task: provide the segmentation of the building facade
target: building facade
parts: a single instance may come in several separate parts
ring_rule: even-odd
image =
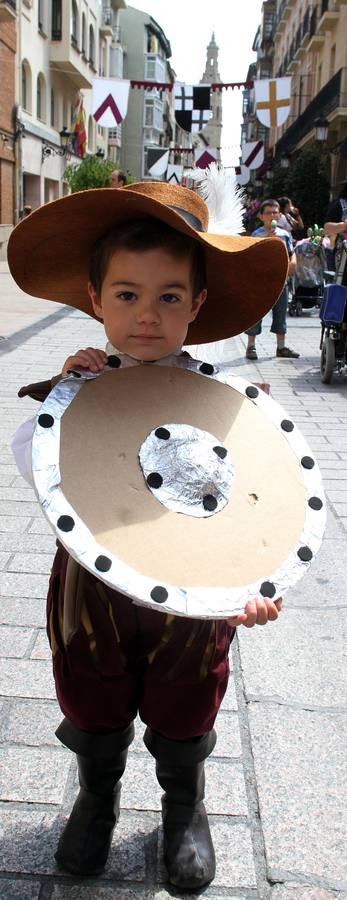
[[[329,180],[332,197],[337,196],[347,178],[347,0],[268,0],[264,0],[262,8],[262,21],[255,38],[253,48],[257,53],[254,78],[261,78],[291,76],[291,104],[289,116],[280,128],[262,128],[255,115],[254,92],[250,90],[244,92],[244,119],[242,127],[242,140],[264,139],[268,159],[286,160],[288,165],[304,148],[317,148],[316,127],[317,120],[324,120],[328,129],[328,137],[321,150]]]
[[[10,3],[0,4],[0,49],[1,67],[0,90],[0,254],[2,244],[8,236],[8,225],[13,222],[16,199],[15,194],[15,152],[16,130],[13,118],[13,112],[15,104],[15,75],[16,41],[16,13],[15,6]]]
[[[147,150],[168,146],[173,138],[172,97],[171,92],[156,88],[148,89],[139,88],[130,91],[127,115],[122,126],[123,131],[122,148],[120,156],[121,168],[129,172],[138,180],[148,177]],[[128,6],[120,11],[119,19],[124,49],[124,78],[135,80],[174,84],[174,74],[169,61],[171,54],[170,44],[160,25],[147,13]]]

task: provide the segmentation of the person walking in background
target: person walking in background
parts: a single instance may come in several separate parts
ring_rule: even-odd
[[[304,224],[298,208],[294,207],[290,197],[281,197],[278,201],[280,212],[280,216],[278,222],[279,227],[287,231],[291,235],[296,231],[304,229]]]
[[[123,187],[126,183],[127,179],[125,173],[119,170],[115,169],[111,174],[110,179],[110,188],[118,188]]]
[[[289,259],[287,279],[294,274],[296,266],[296,260],[291,237],[289,232],[279,227],[277,223],[280,217],[280,210],[279,203],[272,199],[262,201],[258,215],[263,224],[252,233],[252,237],[279,237],[285,242]],[[288,302],[288,289],[287,283],[272,309],[272,319],[271,332],[276,334],[277,342],[276,356],[282,358],[298,358],[300,354],[285,345],[286,323],[286,317]],[[245,332],[248,337],[248,343],[246,351],[246,358],[255,362],[258,358],[254,339],[262,332],[262,319]]]

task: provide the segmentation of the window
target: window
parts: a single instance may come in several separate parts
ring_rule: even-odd
[[[330,60],[329,77],[332,78],[335,73],[336,57],[336,45],[331,46],[330,55]]]
[[[52,87],[51,92],[50,113],[50,124],[53,128],[55,125],[55,104],[54,91]]]
[[[94,26],[90,25],[89,32],[89,61],[91,65],[94,65],[95,61],[95,49],[94,32],[93,27]]]
[[[44,76],[40,73],[37,79],[37,97],[36,112],[37,118],[42,121],[46,121],[45,108],[45,83]]]
[[[83,55],[86,56],[86,18],[84,12],[82,15],[82,22],[81,43],[81,50]]]
[[[24,63],[22,65],[21,89],[21,104],[24,110],[28,110],[27,104],[28,100],[27,83],[27,78],[26,67]]]
[[[72,0],[71,13],[71,40],[72,44],[76,47],[78,46],[78,10],[76,0]]]
[[[52,41],[56,41],[61,40],[62,36],[62,0],[52,0]]]
[[[41,33],[43,30],[43,5],[42,0],[38,0],[38,29]]]

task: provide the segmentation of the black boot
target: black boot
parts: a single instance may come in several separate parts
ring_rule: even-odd
[[[209,883],[215,876],[215,855],[205,807],[203,802],[205,785],[204,760],[212,751],[216,742],[216,733],[212,731],[202,737],[187,741],[172,741],[147,727],[144,737],[144,742],[156,760],[156,776],[165,793],[162,799],[162,809],[164,840],[164,859],[168,872],[170,883],[182,889],[195,889]]]
[[[65,719],[58,728],[56,734],[63,744],[76,752],[77,756],[80,790],[65,828],[60,838],[55,858],[59,865],[68,871],[78,875],[98,875],[104,870],[111,843],[113,830],[119,818],[120,794],[120,780],[125,768],[128,748],[134,736],[134,728],[132,724],[126,729],[105,734],[95,734],[79,730]]]

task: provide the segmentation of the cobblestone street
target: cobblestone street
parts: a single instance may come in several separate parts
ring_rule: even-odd
[[[331,385],[322,385],[319,372],[320,323],[316,309],[288,321],[288,345],[301,353],[299,360],[275,359],[275,337],[269,333],[269,317],[265,320],[263,334],[257,339],[258,363],[246,361],[244,335],[218,345],[219,360],[231,363],[238,375],[253,381],[270,383],[272,396],[283,406],[306,437],[321,467],[328,504],[328,525],[322,548],[305,578],[286,596],[280,620],[264,628],[240,629],[232,651],[233,676],[217,722],[218,742],[206,765],[207,783],[206,801],[217,857],[217,878],[199,895],[216,900],[327,900],[347,897],[346,844],[346,657],[347,443],[347,378],[335,376]],[[82,880],[59,871],[53,856],[58,837],[78,789],[74,758],[53,736],[62,715],[56,703],[49,648],[45,631],[45,599],[55,540],[32,491],[17,472],[9,444],[19,423],[36,413],[39,405],[29,399],[17,399],[20,386],[56,375],[69,353],[81,346],[104,346],[102,327],[79,312],[23,296],[12,280],[4,263],[0,263],[0,345],[1,388],[0,461],[0,667],[1,845],[0,900],[159,900],[185,896],[169,888],[161,859],[160,790],[155,778],[154,761],[142,743],[143,725],[138,721],[123,780],[121,818],[115,833],[108,865],[103,877]],[[211,348],[196,349],[201,359],[213,359]]]

